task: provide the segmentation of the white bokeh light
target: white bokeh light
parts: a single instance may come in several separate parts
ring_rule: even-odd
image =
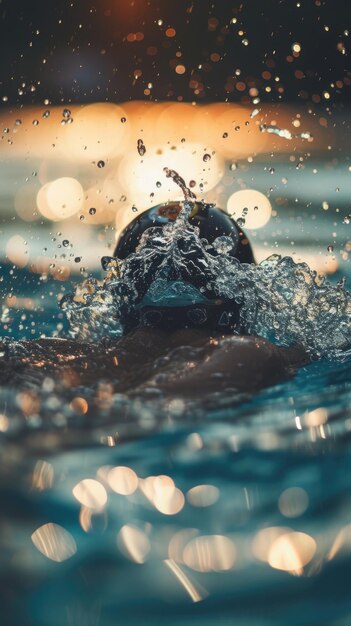
[[[196,194],[205,193],[217,185],[224,173],[224,163],[222,157],[213,151],[210,147],[200,144],[188,144],[184,143],[176,146],[165,146],[161,148],[151,147],[142,158],[136,153],[129,154],[121,161],[118,172],[120,185],[125,189],[128,196],[128,200],[137,205],[139,210],[169,200],[175,200],[184,198],[182,192],[175,184],[172,179],[166,178],[164,171],[165,167],[175,170],[185,181],[187,185],[191,184],[192,189]],[[203,159],[206,154],[210,155],[207,161]]]
[[[245,220],[241,223],[245,229],[257,229],[262,227],[268,223],[272,213],[272,207],[268,198],[262,193],[256,190],[250,189],[235,191],[229,198],[227,202],[227,212],[235,219]]]
[[[37,197],[37,206],[41,214],[48,219],[56,221],[68,218],[74,215],[82,208],[84,200],[84,193],[83,188],[79,181],[73,178],[66,177],[55,180],[44,185],[39,191]]]

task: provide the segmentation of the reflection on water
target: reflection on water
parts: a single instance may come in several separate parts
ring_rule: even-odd
[[[267,390],[238,406],[218,393],[205,412],[180,398],[131,400],[121,394],[114,395],[102,381],[90,390],[77,388],[73,395],[45,379],[39,394],[30,384],[14,393],[11,389],[1,391],[0,443],[1,551],[0,573],[4,613],[8,623],[41,626],[108,626],[117,623],[152,624],[180,624],[230,624],[235,616],[240,624],[347,624],[351,610],[347,592],[351,545],[350,455],[351,401],[350,364],[319,363],[303,368],[294,380]]]
[[[179,397],[162,397],[149,387],[141,398],[115,392],[98,369],[92,386],[71,388],[69,376],[58,387],[50,377],[31,378],[29,370],[15,373],[26,384],[16,389],[6,385],[0,389],[0,578],[4,623],[14,626],[109,626],[116,624],[227,626],[236,621],[240,626],[305,625],[349,626],[351,612],[348,583],[351,560],[350,438],[351,426],[350,363],[318,362],[301,369],[295,379],[261,392],[253,399],[215,392],[196,404]],[[107,122],[90,140],[86,169],[74,161],[85,150],[80,135],[88,126],[91,109],[74,110],[62,118],[75,121],[63,127],[72,148],[70,163],[38,162],[39,181],[16,193],[16,211],[28,217],[28,204],[33,211],[40,188],[39,209],[53,218],[66,202],[61,183],[49,183],[69,177],[71,206],[64,207],[78,218],[49,231],[37,223],[31,233],[7,226],[0,236],[15,267],[2,265],[3,290],[6,295],[2,316],[3,335],[27,339],[67,332],[67,322],[55,301],[74,289],[68,278],[78,270],[85,277],[85,266],[96,268],[100,256],[107,253],[108,233],[82,235],[81,224],[115,218],[118,208],[127,202],[117,169],[127,176],[133,166],[141,174],[140,152],[162,165],[164,159],[152,152],[157,141],[178,140],[186,133],[189,144],[209,129],[218,151],[231,160],[224,170],[221,158],[209,153],[211,160],[194,159],[213,174],[213,185],[221,181],[210,200],[233,200],[251,186],[271,197],[260,230],[250,232],[260,261],[274,251],[313,262],[313,267],[335,273],[334,283],[349,272],[348,192],[349,166],[345,157],[307,156],[297,152],[287,133],[314,132],[309,116],[300,129],[287,131],[288,118],[283,111],[274,132],[258,130],[262,115],[251,113],[256,122],[253,134],[245,130],[246,111],[239,111],[242,141],[235,153],[233,136],[223,137],[232,114],[222,105],[203,118],[189,105],[183,105],[195,125],[183,128],[173,106],[162,109],[155,127],[159,137],[148,137],[146,131],[137,153],[145,111],[139,111],[128,154],[122,158]],[[250,158],[252,150],[266,149],[270,142],[284,142],[287,159],[264,155],[265,162]],[[44,123],[62,116],[61,109],[40,120],[37,144],[31,145],[31,156],[41,156],[46,138]],[[157,201],[168,190],[159,170],[150,184]],[[28,165],[19,161],[17,170],[10,164],[11,176],[28,177]],[[128,125],[118,112],[118,132],[129,134]],[[131,200],[150,205],[150,197],[141,197],[139,188]],[[28,112],[21,127],[31,126],[33,114]],[[100,155],[97,147],[103,133],[105,145]],[[10,184],[3,175],[2,198]],[[109,142],[113,159],[105,158]],[[319,144],[306,140],[309,151]],[[99,106],[93,114],[105,118]],[[37,227],[42,229],[38,238],[32,236]],[[117,204],[110,205],[112,189]],[[150,170],[145,168],[143,186]],[[131,189],[132,179],[124,180]]]

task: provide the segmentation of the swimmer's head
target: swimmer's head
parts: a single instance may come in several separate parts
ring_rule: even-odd
[[[199,228],[201,238],[205,239],[211,244],[219,237],[223,236],[230,237],[233,242],[233,247],[228,254],[243,263],[255,263],[250,243],[244,233],[232,218],[221,210],[213,205],[200,202],[195,202],[189,218],[190,224]],[[114,256],[123,259],[135,251],[144,232],[151,227],[159,227],[174,222],[178,216],[183,206],[181,202],[170,202],[155,206],[134,219],[122,232],[117,242]]]

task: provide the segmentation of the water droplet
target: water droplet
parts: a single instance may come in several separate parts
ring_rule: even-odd
[[[220,254],[228,254],[233,248],[233,241],[230,237],[226,236],[221,236],[216,238],[213,244],[214,249]]]
[[[81,257],[75,257],[74,261],[76,262],[74,263],[80,263],[82,259]]]
[[[126,195],[121,195],[120,200],[120,202],[125,202],[127,199]]]
[[[162,186],[161,182],[159,181],[156,182],[156,187],[159,188]]]
[[[115,262],[115,259],[113,257],[109,256],[103,256],[101,259],[101,265],[103,270],[106,271],[109,269],[109,265],[114,262]]]
[[[79,219],[81,220],[79,221],[84,221],[85,218],[84,215],[80,215]]]
[[[240,130],[240,126],[235,126],[235,131],[239,131]]]
[[[35,119],[35,121],[34,119],[32,123],[34,126],[38,126],[39,125],[39,121]]]
[[[97,164],[98,168],[100,168],[100,169],[105,167],[105,162],[103,160],[99,160]]]
[[[16,126],[20,126],[22,124],[22,120],[20,119],[16,119],[15,124]]]
[[[350,214],[346,216],[345,216],[343,220],[343,223],[348,224],[350,224],[351,220],[351,214]]]
[[[50,116],[50,111],[46,110],[46,112],[45,110],[42,116],[45,120],[46,119]]]
[[[146,148],[144,144],[142,139],[138,139],[137,142],[137,149],[140,156],[144,156],[146,152]]]
[[[230,165],[230,169],[231,171],[235,171],[237,168],[238,167],[236,162],[232,162]]]
[[[89,210],[89,214],[92,215],[92,216],[96,214],[96,208],[90,208]]]
[[[127,121],[125,117],[122,117],[121,119],[121,123],[123,123],[123,124]]]
[[[269,169],[269,173],[273,175],[275,173],[275,169],[272,167],[270,168]]]
[[[190,188],[194,188],[196,185],[196,181],[194,180],[190,180],[189,185]]]
[[[62,114],[65,119],[68,119],[71,115],[71,111],[69,109],[65,108],[65,110],[64,108]]]
[[[224,139],[228,137],[228,133],[226,132],[224,132],[222,136]]]
[[[240,227],[244,225],[246,220],[243,218],[238,218],[237,221],[237,225]]]
[[[333,245],[330,244],[329,246],[328,244],[327,251],[331,253],[332,251],[333,253],[334,249]]]
[[[203,161],[206,162],[210,161],[211,159],[211,155],[207,153],[205,153],[203,157]]]
[[[62,244],[64,247],[68,247],[69,245],[69,240],[63,240]]]
[[[132,207],[132,211],[134,212],[138,212],[138,210],[136,206],[134,204]]]

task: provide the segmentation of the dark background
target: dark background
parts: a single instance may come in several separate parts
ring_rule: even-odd
[[[133,99],[211,102],[215,101],[252,102],[256,89],[262,102],[312,102],[331,106],[351,101],[351,77],[349,57],[351,22],[351,0],[181,0],[0,0],[0,56],[2,67],[0,77],[0,99],[3,106],[49,102],[56,105],[63,102],[122,101]],[[301,52],[294,56],[292,46],[295,42],[301,44]],[[185,65],[185,73],[180,75],[174,70],[177,64]],[[169,27],[177,31],[173,37],[166,36]],[[248,46],[242,43],[243,38],[248,40]],[[326,90],[331,97],[324,98]]]

